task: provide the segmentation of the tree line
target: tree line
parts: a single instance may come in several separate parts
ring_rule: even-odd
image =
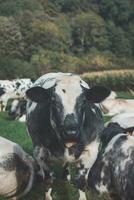
[[[134,44],[134,0],[73,0],[16,0],[0,0],[0,79],[23,77],[30,77],[35,78],[44,73],[50,71],[70,71],[80,73],[87,71],[90,71],[106,69],[129,68],[133,68]]]

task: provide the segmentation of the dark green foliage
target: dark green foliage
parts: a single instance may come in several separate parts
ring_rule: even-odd
[[[134,1],[132,0],[82,0],[22,0],[6,0],[4,1],[0,0],[0,73],[0,79],[4,79],[28,76],[36,78],[42,74],[51,71],[72,71],[78,73],[82,73],[86,71],[107,69],[126,68],[133,68],[134,44]]]
[[[19,13],[26,10],[35,11],[37,9],[41,9],[41,7],[39,3],[37,2],[39,1],[33,0],[22,0],[24,1],[20,0],[0,0],[0,15],[3,16],[14,16]]]

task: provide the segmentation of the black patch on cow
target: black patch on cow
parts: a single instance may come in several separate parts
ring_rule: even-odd
[[[3,157],[3,159],[4,161],[0,163],[0,168],[3,168],[8,174],[8,171],[15,171],[16,173],[17,186],[17,190],[16,193],[11,196],[7,196],[11,198],[12,197],[17,196],[22,193],[25,189],[28,183],[30,176],[30,171],[29,167],[17,154],[13,153],[11,155],[11,153],[9,154],[8,155]]]
[[[66,93],[66,90],[64,89],[62,89],[63,93]]]
[[[20,82],[16,82],[15,85],[16,85],[16,89],[18,89],[21,84]]]
[[[5,95],[5,89],[1,87],[0,90],[0,95],[1,97],[4,93]]]
[[[16,169],[23,172],[27,172],[29,168],[24,162],[17,154],[13,153],[14,154],[8,154],[8,155],[3,157],[3,162],[0,163],[0,167],[4,168],[4,170],[8,171],[12,171]]]
[[[109,123],[107,127],[102,131],[100,140],[101,142],[101,149],[99,150],[104,151],[105,148],[111,139],[115,136],[120,133],[123,133],[124,131],[124,129],[117,123]]]

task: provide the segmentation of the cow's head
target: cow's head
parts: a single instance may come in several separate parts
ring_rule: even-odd
[[[102,101],[109,95],[110,91],[106,88],[102,86],[97,86],[90,88],[88,86],[85,82],[81,80],[78,76],[74,75],[75,76],[64,76],[58,80],[59,81],[53,83],[50,88],[45,89],[45,88],[38,86],[33,87],[26,91],[27,97],[34,101],[38,103],[45,103],[48,99],[50,103],[50,121],[52,126],[55,130],[65,142],[65,143],[78,140],[80,134],[80,130],[84,120],[85,116],[86,105],[90,103],[98,103]]]
[[[8,113],[11,118],[13,119],[17,119],[21,117],[22,115],[26,113],[26,100],[25,99],[17,100],[17,99],[13,101],[11,105],[11,107]]]

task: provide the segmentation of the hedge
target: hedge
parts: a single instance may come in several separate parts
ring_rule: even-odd
[[[81,77],[91,86],[98,84],[96,85],[103,85],[108,87],[112,89],[113,90],[119,91],[120,90],[125,90],[125,91],[130,89],[134,90],[134,70],[109,70],[111,71],[107,71],[91,72],[82,74]]]

